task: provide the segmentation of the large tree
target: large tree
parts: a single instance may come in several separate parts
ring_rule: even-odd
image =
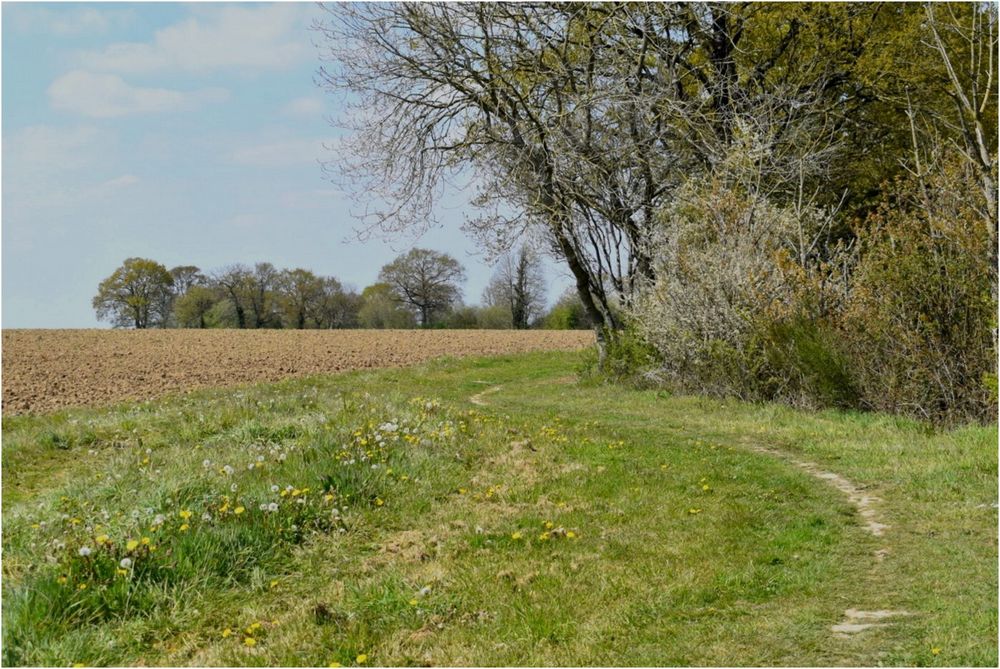
[[[500,258],[490,282],[484,292],[483,301],[489,306],[499,306],[509,311],[513,327],[517,329],[526,329],[545,307],[545,283],[540,254],[524,243],[516,252],[505,254]]]
[[[131,327],[142,329],[163,324],[167,320],[173,279],[165,266],[153,260],[141,258],[127,258],[121,266],[99,284],[98,291],[92,302],[100,320],[108,320],[116,327]]]
[[[300,329],[317,325],[316,316],[322,305],[325,295],[323,279],[312,272],[301,268],[281,272],[276,282],[277,301],[282,315],[282,323],[284,327]]]
[[[726,167],[734,156],[749,156],[761,178],[754,188],[785,192],[806,181],[811,186],[833,177],[834,150],[851,120],[868,101],[855,86],[850,67],[872,30],[877,10],[853,5],[834,18],[820,5],[781,8],[761,3],[448,4],[428,3],[377,3],[332,5],[334,20],[323,26],[333,64],[321,73],[327,86],[355,93],[357,117],[348,114],[343,123],[355,131],[348,143],[348,159],[336,165],[347,186],[392,204],[374,213],[373,225],[390,232],[430,222],[434,197],[448,179],[473,176],[485,215],[470,222],[470,229],[493,250],[506,250],[528,225],[542,229],[550,251],[565,261],[600,342],[605,329],[620,326],[612,305],[617,299],[627,305],[636,292],[655,278],[651,252],[658,214],[687,179]]]
[[[382,267],[379,276],[379,281],[389,285],[398,301],[412,309],[419,318],[420,326],[427,327],[433,325],[435,318],[447,311],[461,296],[460,282],[465,281],[465,270],[459,262],[447,254],[425,249],[415,248]]]

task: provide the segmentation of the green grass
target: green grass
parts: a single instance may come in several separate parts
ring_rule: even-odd
[[[442,361],[414,368],[313,378],[95,410],[6,418],[3,423],[3,664],[329,665],[405,665],[997,665],[997,430],[974,427],[939,433],[914,422],[873,414],[817,413],[577,382],[573,353]],[[869,535],[844,495],[784,460],[752,451],[752,444],[780,450],[844,476],[880,499],[876,509],[891,527],[882,538]],[[903,609],[913,614],[845,639],[830,633],[846,609]],[[468,397],[496,385],[482,408]]]

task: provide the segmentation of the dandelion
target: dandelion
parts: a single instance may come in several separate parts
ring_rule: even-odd
[[[203,468],[207,469],[211,467],[212,463],[209,459],[205,459],[202,464]]]
[[[516,531],[511,534],[511,539],[517,541],[515,540],[520,540],[522,537],[522,533],[518,531]]]
[[[99,534],[95,539],[95,540],[97,544],[102,544],[106,543],[109,539],[109,536],[105,534]]]
[[[188,510],[183,510],[179,512],[179,517],[184,520],[187,520],[191,518],[192,514],[192,512]]]
[[[418,595],[421,597],[425,597],[431,593],[431,587],[429,586],[424,586],[418,591]]]
[[[126,557],[120,561],[119,566],[123,569],[127,569],[131,568],[133,563],[131,559]]]
[[[279,583],[279,581],[277,580],[271,580],[269,586],[271,588],[272,588],[276,587]]]
[[[339,668],[343,666],[338,662],[334,661],[333,661],[327,665],[327,667],[332,668]]]
[[[137,540],[131,539],[127,541],[126,545],[126,549],[130,551],[135,549],[138,547],[139,543]]]
[[[234,514],[239,515],[245,512],[245,507],[243,506],[237,506],[234,510]]]
[[[235,471],[233,467],[229,465],[225,465],[222,469],[223,473],[227,475],[232,475]]]
[[[695,514],[701,513],[702,509],[698,508],[689,508],[687,512],[691,515],[697,515]]]
[[[62,575],[57,578],[57,582],[62,585],[64,585],[67,583],[68,579],[66,576]]]
[[[268,506],[267,510],[273,513],[278,511],[279,507],[278,503],[272,502],[267,505]]]
[[[542,533],[538,536],[540,541],[545,541],[549,540],[551,536],[550,532],[547,531]]]
[[[271,492],[274,493],[278,493],[280,489],[279,486],[275,485],[272,485],[270,488]]]
[[[82,557],[86,557],[90,556],[92,551],[89,547],[85,546],[83,546],[78,550],[78,554]]]
[[[930,650],[933,655],[937,655],[941,653],[942,649],[939,647],[935,647]]]
[[[574,539],[578,536],[575,532],[571,531],[567,531],[566,533],[566,537],[570,539]]]
[[[146,545],[148,546],[151,542],[150,538],[145,536],[141,538],[141,543],[142,545]]]
[[[230,487],[231,492],[237,492],[238,486],[236,483],[233,483]]]
[[[268,504],[265,502],[261,503],[260,502],[259,509],[262,511],[266,512],[268,509]]]
[[[189,524],[185,523],[179,527],[179,531],[184,532],[188,531],[190,527]]]
[[[158,526],[164,523],[166,519],[164,515],[162,514],[157,514],[153,520],[153,524],[154,526]]]
[[[80,583],[78,586],[78,590],[84,590],[87,588],[87,584],[85,583]]]
[[[243,642],[245,646],[250,647],[252,647],[256,645],[257,641],[252,637],[245,637]]]
[[[412,608],[413,607],[417,606],[418,602],[416,599],[413,599],[409,600],[409,604]]]
[[[710,490],[710,486],[708,484],[705,484],[701,486],[703,491],[708,491]]]
[[[375,501],[376,506],[380,507],[384,505],[384,501],[381,498],[377,497]]]
[[[364,664],[367,660],[368,659],[366,654],[359,654],[356,658],[356,663],[359,664]]]

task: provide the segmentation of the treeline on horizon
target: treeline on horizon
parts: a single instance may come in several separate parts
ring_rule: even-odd
[[[153,259],[131,257],[100,283],[92,304],[99,319],[121,328],[343,329],[348,328],[393,329],[424,328],[488,329],[586,329],[593,326],[575,292],[566,292],[551,309],[546,310],[546,287],[540,256],[526,245],[501,256],[479,306],[462,303],[462,285],[466,279],[464,267],[450,255],[417,247],[383,266],[376,282],[359,291],[334,277],[319,275],[307,268],[281,269],[266,261],[252,265],[233,264],[207,273],[193,264],[169,268]]]

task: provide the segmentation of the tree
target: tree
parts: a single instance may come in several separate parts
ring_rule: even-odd
[[[527,329],[531,323],[545,306],[545,282],[540,255],[526,244],[522,244],[517,252],[503,255],[483,296],[484,302],[489,306],[502,306],[509,309],[512,324],[515,329]]]
[[[309,270],[299,268],[292,270],[286,270],[280,273],[275,285],[279,307],[282,314],[282,324],[286,327],[301,329],[317,324],[316,316],[321,308],[325,295],[324,284],[322,279]]]
[[[430,250],[415,248],[382,267],[379,276],[380,281],[390,286],[396,299],[410,308],[417,314],[422,327],[430,327],[437,316],[448,310],[461,297],[461,290],[458,283],[465,280],[465,271],[461,264],[450,255]]]
[[[173,280],[173,292],[176,297],[184,296],[192,286],[202,286],[207,283],[207,279],[197,266],[187,265],[189,266],[177,266],[169,270]]]
[[[356,132],[348,142],[345,187],[393,203],[373,216],[373,226],[388,232],[427,224],[436,192],[448,180],[473,169],[483,215],[469,227],[488,248],[505,251],[527,226],[541,230],[553,254],[565,261],[603,353],[604,329],[620,327],[613,303],[628,304],[642,287],[655,279],[651,252],[657,214],[688,177],[710,173],[729,158],[733,146],[752,146],[767,189],[786,188],[802,179],[819,185],[840,129],[861,103],[849,71],[856,45],[838,32],[817,45],[813,28],[830,22],[810,7],[780,10],[761,4],[674,3],[473,4],[389,3],[332,5],[336,20],[322,27],[334,66],[320,72],[324,85],[356,94],[358,114],[342,121]],[[875,10],[862,8],[849,34],[865,34]]]
[[[164,309],[168,305],[173,282],[171,275],[163,265],[152,260],[141,258],[127,258],[121,266],[99,284],[98,291],[92,302],[99,320],[108,320],[116,327],[131,327],[142,329],[165,322],[168,316]]]
[[[214,275],[213,281],[231,304],[236,317],[236,324],[239,329],[243,329],[247,327],[246,313],[249,307],[249,294],[252,289],[251,271],[247,266],[240,264],[233,264],[219,271]]]
[[[318,327],[328,329],[357,327],[360,309],[362,305],[362,299],[353,288],[346,288],[334,277],[324,277],[322,281],[322,297],[318,303],[315,318]]]
[[[360,307],[358,313],[358,322],[363,328],[380,329],[395,329],[412,328],[416,324],[412,312],[401,307],[390,285],[385,283],[377,283],[365,288],[362,292],[360,298]]]
[[[253,327],[258,328],[280,326],[280,321],[275,312],[276,307],[275,298],[280,276],[279,272],[270,262],[260,262],[255,264],[246,284],[247,290],[247,300],[253,320]]]
[[[204,328],[208,326],[206,318],[219,301],[217,292],[205,285],[195,284],[188,287],[186,291],[174,300],[173,311],[178,327],[187,328]]]

